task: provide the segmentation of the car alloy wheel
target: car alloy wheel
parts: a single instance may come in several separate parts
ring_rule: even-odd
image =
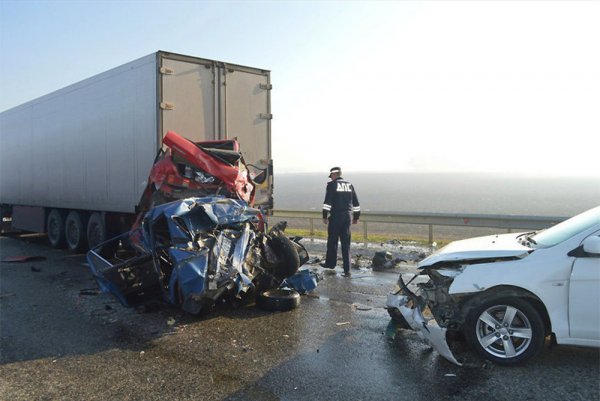
[[[537,310],[528,302],[517,298],[507,298],[487,301],[471,311],[467,320],[467,325],[465,334],[470,343],[482,356],[499,364],[507,365],[519,363],[534,356],[541,350],[544,340],[543,322]]]

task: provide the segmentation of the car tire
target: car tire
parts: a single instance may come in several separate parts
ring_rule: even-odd
[[[57,209],[53,209],[48,213],[46,228],[47,232],[47,236],[52,247],[55,248],[64,248],[66,243],[65,238],[65,224],[64,213]]]
[[[464,330],[465,337],[470,345],[479,355],[500,365],[512,365],[521,363],[537,355],[543,348],[545,336],[544,325],[542,318],[537,310],[526,300],[519,298],[498,298],[485,301],[474,308],[467,315]]]
[[[65,222],[65,234],[67,246],[69,250],[74,252],[81,251],[85,249],[87,245],[87,241],[86,228],[83,221],[82,216],[79,212],[75,211],[70,211],[67,216]]]
[[[300,258],[295,246],[289,238],[283,235],[276,235],[271,238],[270,245],[273,250],[281,262],[275,267],[274,274],[278,279],[282,280],[295,274],[298,270],[300,266]]]
[[[300,302],[300,296],[297,291],[289,289],[273,289],[258,294],[256,297],[256,306],[262,309],[272,311],[287,311],[296,308]]]

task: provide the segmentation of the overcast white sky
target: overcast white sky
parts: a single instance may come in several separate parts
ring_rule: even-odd
[[[548,175],[600,176],[600,33],[600,2],[522,1],[333,2],[317,1],[258,2],[134,1],[0,1],[0,110],[4,110],[142,56],[163,50],[272,70],[273,152],[276,172],[328,171],[331,166],[340,165],[347,171],[461,171],[522,173]]]

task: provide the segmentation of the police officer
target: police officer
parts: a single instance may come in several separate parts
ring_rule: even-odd
[[[320,265],[326,268],[335,268],[337,259],[338,238],[341,243],[344,275],[346,277],[350,277],[350,250],[351,234],[350,225],[358,222],[360,214],[360,207],[358,199],[352,184],[342,178],[342,172],[340,167],[335,167],[330,170],[329,176],[331,180],[327,185],[325,198],[322,211],[323,215],[323,223],[328,225],[328,234],[326,260]]]

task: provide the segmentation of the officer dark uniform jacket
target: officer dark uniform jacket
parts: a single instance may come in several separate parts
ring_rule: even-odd
[[[327,183],[326,193],[322,211],[324,219],[329,218],[328,229],[327,251],[324,267],[333,268],[336,266],[337,256],[338,238],[341,243],[344,273],[349,273],[350,269],[350,249],[351,233],[350,228],[352,220],[358,220],[360,216],[360,206],[356,193],[352,184],[341,177],[339,177]],[[340,167],[335,167],[330,170],[330,176],[335,173],[341,173]]]

